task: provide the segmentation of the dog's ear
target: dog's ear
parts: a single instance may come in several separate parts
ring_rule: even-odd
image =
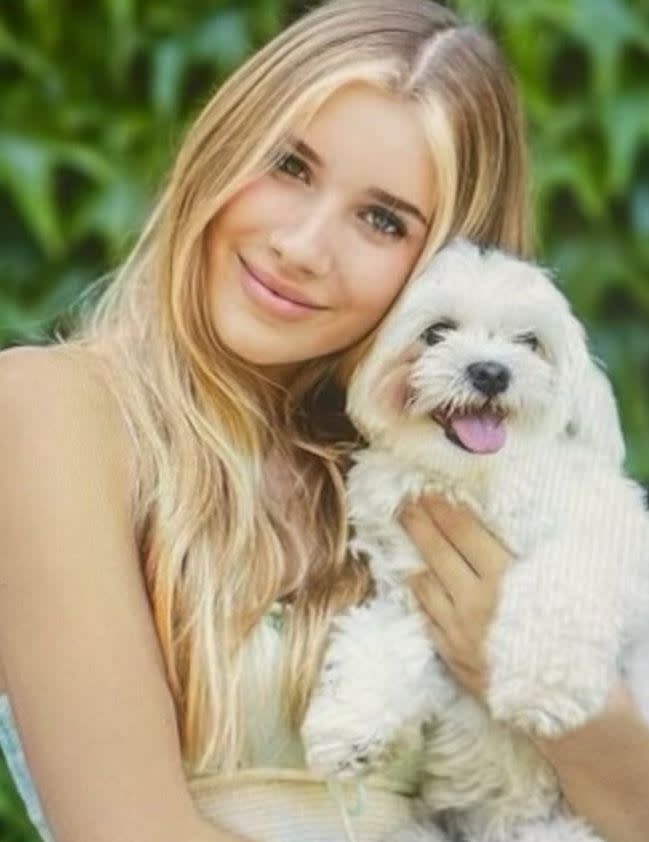
[[[566,436],[580,441],[593,449],[604,462],[618,469],[622,468],[626,456],[625,445],[616,400],[610,381],[595,359],[589,357],[588,363],[582,372],[574,392],[569,419],[564,432]]]
[[[347,394],[347,411],[355,426],[369,439],[377,435],[406,408],[410,397],[409,374],[413,363],[418,357],[421,351],[418,343],[414,342],[396,356],[389,356],[381,360],[375,353],[368,359],[360,363],[351,378]]]
[[[567,414],[562,434],[590,448],[602,463],[618,469],[622,467],[625,457],[625,446],[616,402],[612,387],[606,375],[588,349],[586,332],[582,324],[571,314],[569,318],[569,355],[567,363]]]
[[[392,414],[401,415],[407,407],[412,391],[409,384],[409,375],[414,359],[407,358],[402,360],[395,361],[377,382],[375,400],[384,410]]]

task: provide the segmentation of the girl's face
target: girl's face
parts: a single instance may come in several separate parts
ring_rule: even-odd
[[[215,217],[208,230],[208,275],[211,315],[215,329],[223,345],[279,382],[286,382],[302,362],[346,348],[361,339],[380,321],[406,280],[423,247],[433,207],[432,162],[424,133],[411,107],[361,82],[346,86],[330,97],[300,136],[295,136],[273,171],[261,175],[234,196]]]

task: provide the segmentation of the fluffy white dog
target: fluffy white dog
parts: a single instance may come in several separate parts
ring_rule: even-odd
[[[337,618],[328,646],[321,678],[305,717],[302,734],[310,767],[324,775],[348,776],[376,770],[399,745],[400,735],[419,728],[425,745],[422,784],[423,815],[395,837],[400,840],[466,840],[476,842],[592,842],[597,838],[584,822],[568,814],[553,771],[534,746],[528,735],[556,736],[578,726],[599,712],[620,674],[649,717],[649,627],[649,521],[641,488],[621,473],[624,447],[609,382],[588,354],[584,329],[548,275],[542,269],[497,250],[487,251],[458,240],[440,252],[403,293],[353,377],[348,396],[348,412],[370,446],[357,454],[348,479],[348,506],[354,533],[352,548],[367,555],[376,586],[375,597]],[[485,643],[490,678],[485,707],[456,683],[435,650],[404,579],[423,562],[397,519],[404,503],[426,492],[441,493],[453,502],[466,504],[515,556],[503,577],[498,607]]]

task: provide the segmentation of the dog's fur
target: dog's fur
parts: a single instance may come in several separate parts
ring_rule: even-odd
[[[353,377],[348,394],[348,413],[370,446],[357,454],[348,479],[349,513],[354,532],[352,548],[367,555],[376,586],[376,597],[336,619],[321,676],[301,730],[310,767],[324,775],[348,776],[380,768],[403,734],[418,728],[424,742],[422,799],[429,822],[416,821],[396,837],[400,840],[461,838],[473,842],[595,842],[594,832],[566,811],[553,771],[534,746],[528,735],[557,736],[578,726],[600,711],[619,674],[626,680],[649,721],[649,646],[639,643],[649,640],[649,522],[642,490],[622,473],[624,446],[612,391],[607,379],[588,353],[585,332],[547,272],[515,257],[459,240],[442,250],[406,288]],[[433,491],[470,508],[515,557],[502,579],[499,602],[485,643],[490,676],[485,707],[458,685],[436,652],[404,578],[423,563],[397,519],[405,501]],[[509,373],[509,383],[490,395],[471,381],[469,365],[489,361]],[[488,427],[458,428],[452,418],[475,414],[492,418]]]

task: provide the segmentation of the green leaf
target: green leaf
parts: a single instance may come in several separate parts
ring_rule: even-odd
[[[190,47],[191,55],[195,58],[209,61],[225,71],[229,71],[238,65],[251,48],[246,16],[244,10],[231,8],[219,12],[203,21],[194,29],[190,41]]]
[[[46,50],[51,50],[59,40],[63,25],[63,16],[61,6],[61,0],[24,0],[24,6],[32,21],[32,29],[39,44]]]
[[[638,184],[632,190],[630,198],[630,215],[633,227],[636,233],[641,237],[649,240],[649,184]]]
[[[43,143],[27,138],[8,135],[0,135],[0,184],[4,184],[24,219],[45,252],[52,257],[61,253],[63,246],[63,240],[52,193],[52,176],[53,164],[51,150]]]
[[[0,19],[0,57],[15,62],[26,72],[36,77],[44,77],[47,73],[55,74],[56,70],[52,64],[43,57],[32,45],[20,42],[5,26]]]
[[[637,153],[643,141],[649,141],[649,97],[646,87],[616,94],[607,101],[600,114],[600,124],[607,133],[610,161],[607,181],[609,190],[616,193],[622,191],[630,178]]]
[[[594,58],[594,89],[599,94],[610,93],[615,87],[619,62],[627,44],[633,43],[649,51],[649,22],[636,12],[630,4],[616,0],[556,0],[556,2],[543,3],[543,12],[584,44]]]
[[[174,118],[179,110],[182,79],[187,60],[187,50],[175,39],[168,38],[155,46],[152,59],[151,94],[152,103],[157,116],[169,119]]]
[[[122,178],[106,185],[102,191],[93,193],[78,209],[71,223],[69,234],[73,242],[92,233],[98,234],[106,241],[113,253],[122,248],[127,237],[132,236],[144,218],[144,214],[147,206],[147,199],[141,186],[135,179]]]
[[[110,66],[113,79],[116,84],[121,85],[125,82],[129,65],[138,42],[138,35],[135,20],[135,5],[134,0],[103,0],[105,11],[108,17],[111,35]]]

